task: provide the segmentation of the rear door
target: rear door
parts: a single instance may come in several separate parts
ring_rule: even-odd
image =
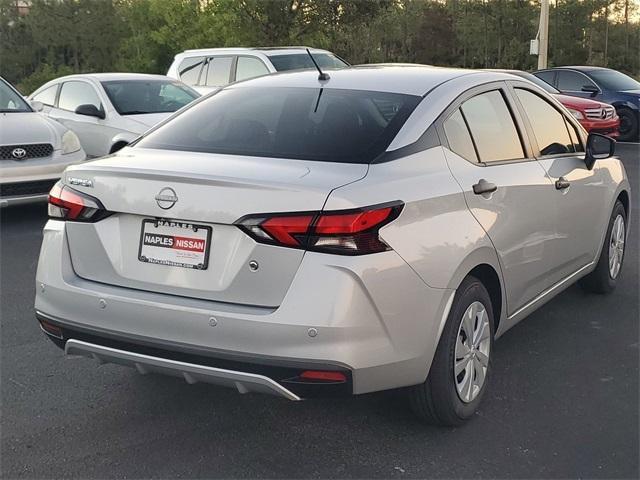
[[[530,134],[534,153],[554,184],[554,189],[549,193],[554,200],[554,215],[556,216],[557,246],[554,250],[555,262],[563,277],[569,276],[592,261],[599,245],[604,223],[607,219],[606,184],[601,177],[601,172],[596,168],[592,170],[587,169],[584,160],[583,135],[576,123],[562,112],[554,103],[521,82],[513,82],[513,91]]]
[[[439,127],[449,147],[445,149],[446,158],[454,176],[462,188],[470,210],[489,236],[498,254],[505,284],[508,311],[510,315],[552,285],[557,277],[551,257],[555,242],[554,213],[554,199],[550,194],[553,187],[545,171],[532,155],[526,137],[521,130],[518,113],[513,110],[506,83],[498,82],[469,91],[445,113]]]

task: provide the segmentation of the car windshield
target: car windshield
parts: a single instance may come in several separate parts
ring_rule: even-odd
[[[4,113],[19,112],[31,112],[32,110],[27,102],[7,84],[4,80],[0,79],[0,112]]]
[[[284,71],[306,69],[314,69],[315,67],[311,59],[307,53],[299,54],[271,55],[268,57],[277,71]],[[345,68],[349,65],[334,55],[326,53],[312,53],[314,59],[322,69]]]
[[[238,86],[222,90],[188,109],[171,121],[145,136],[137,143],[140,147],[278,158],[285,158],[347,163],[368,163],[384,152],[410,114],[421,100],[419,96],[379,92],[321,88],[287,88],[243,87]]]
[[[604,70],[598,70],[590,71],[589,74],[596,82],[606,89],[615,91],[636,90],[640,90],[640,82],[618,71],[614,70],[602,69]]]
[[[120,115],[128,115],[158,113],[174,112],[186,105],[196,98],[200,96],[196,91],[178,82],[169,80],[116,80],[101,82],[112,104]]]

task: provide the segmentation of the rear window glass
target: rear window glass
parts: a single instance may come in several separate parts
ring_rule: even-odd
[[[173,120],[142,138],[136,145],[147,148],[203,152],[348,163],[368,163],[384,152],[407,118],[422,98],[416,96],[390,93],[339,89],[242,87],[225,89],[188,109]]]
[[[305,69],[314,69],[315,67],[312,60],[307,53],[300,53],[302,54],[271,55],[268,57],[277,71],[283,71]],[[335,55],[323,53],[313,53],[313,58],[322,69],[341,68],[349,67],[346,63],[335,56]]]

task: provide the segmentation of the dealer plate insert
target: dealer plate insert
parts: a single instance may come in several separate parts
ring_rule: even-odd
[[[211,239],[212,227],[184,221],[163,219],[144,219],[142,222],[138,258],[141,262],[201,270],[208,269],[209,254]]]

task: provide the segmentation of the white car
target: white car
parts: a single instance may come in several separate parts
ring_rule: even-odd
[[[56,183],[67,166],[83,161],[86,157],[75,134],[56,121],[52,120],[37,112],[10,84],[0,77],[0,207],[45,200],[52,186]]]
[[[115,152],[132,141],[151,127],[167,118],[176,111],[200,96],[197,92],[180,82],[160,75],[121,73],[103,73],[65,76],[46,83],[32,94],[29,99],[44,104],[43,112],[75,132],[88,156],[99,157]]]
[[[277,72],[315,68],[307,50],[312,54],[313,58],[322,69],[347,68],[349,64],[331,52],[325,50],[305,47],[264,47],[260,48],[211,48],[185,51],[176,55],[174,61],[168,71],[167,76],[178,79],[204,94],[233,82],[243,80]]]
[[[315,395],[358,394],[407,386],[416,413],[433,422],[454,426],[473,416],[490,382],[494,340],[578,279],[588,292],[611,293],[619,280],[630,218],[630,187],[622,163],[612,155],[616,142],[605,136],[587,133],[558,101],[531,82],[509,74],[452,69],[391,66],[334,70],[328,75],[308,71],[263,77],[231,85],[199,100],[115,155],[68,169],[63,179],[52,189],[38,270],[35,306],[42,329],[68,353],[135,367],[140,373],[159,372],[179,376],[189,383],[206,382],[234,387],[240,392],[268,392],[293,400]],[[570,381],[598,381],[587,375]]]

